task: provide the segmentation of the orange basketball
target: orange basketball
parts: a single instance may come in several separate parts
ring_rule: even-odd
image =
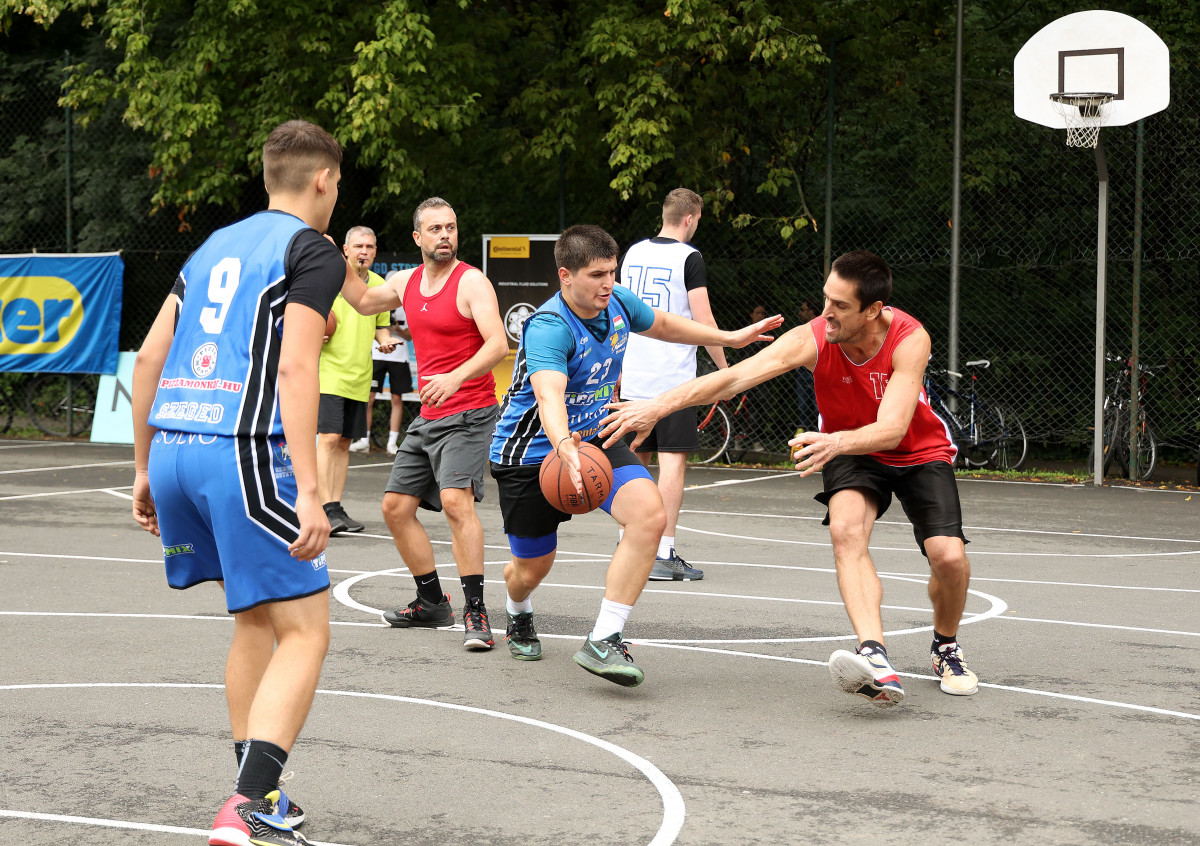
[[[561,511],[570,514],[583,514],[593,511],[603,503],[612,489],[613,479],[612,467],[607,457],[599,447],[585,442],[579,446],[580,467],[583,484],[583,496],[579,494],[572,483],[567,469],[555,451],[550,452],[542,462],[539,474],[540,487],[548,502]]]
[[[328,337],[332,336],[336,330],[338,321],[335,313],[332,310],[328,315],[325,330],[325,336]]]

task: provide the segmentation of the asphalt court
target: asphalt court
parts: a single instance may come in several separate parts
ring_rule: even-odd
[[[831,651],[854,643],[838,594],[816,479],[762,469],[691,468],[678,537],[680,552],[707,575],[700,583],[648,585],[624,633],[648,679],[638,688],[622,689],[579,670],[570,658],[594,620],[617,530],[603,513],[577,517],[560,532],[560,559],[533,599],[545,660],[514,662],[501,642],[489,654],[463,651],[460,632],[390,630],[378,611],[406,604],[415,592],[377,510],[390,462],[376,454],[353,458],[344,504],[368,529],[330,540],[332,644],[311,716],[287,766],[297,772],[287,789],[309,812],[308,837],[331,844],[526,844],[1029,843],[1200,843],[1200,494],[1179,491],[960,480],[974,579],[959,640],[982,685],[974,698],[941,694],[927,663],[931,623],[924,562],[897,504],[877,524],[871,549],[884,583],[886,641],[908,695],[901,706],[884,711],[834,690],[825,664]],[[0,683],[0,844],[199,844],[232,786],[234,767],[221,681],[232,626],[216,586],[173,592],[164,583],[159,546],[129,517],[133,451],[128,447],[0,440],[0,630],[5,645]],[[504,543],[491,479],[480,510],[487,544],[485,597],[502,636]],[[443,517],[422,514],[456,610],[462,603]]]

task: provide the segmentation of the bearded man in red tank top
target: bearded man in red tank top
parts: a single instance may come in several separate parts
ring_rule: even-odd
[[[859,643],[857,651],[837,650],[829,660],[830,672],[838,688],[885,708],[899,703],[905,694],[885,649],[881,616],[882,586],[867,547],[873,527],[896,495],[913,525],[916,540],[930,566],[929,595],[932,603],[934,636],[930,659],[944,693],[972,696],[978,689],[977,677],[966,665],[957,638],[970,578],[958,493],[951,466],[957,452],[945,423],[932,412],[922,385],[931,346],[929,335],[915,318],[888,305],[892,291],[892,271],[879,256],[858,250],[837,258],[824,287],[824,309],[818,317],[788,332],[754,356],[731,367],[691,381],[651,399],[615,404],[601,432],[609,444],[633,431],[635,447],[659,418],[676,410],[729,397],[800,366],[813,371],[820,430],[800,433],[789,442],[802,477],[821,470],[823,489],[815,498],[826,506],[840,592]]]
[[[430,539],[417,517],[418,507],[444,512],[452,534],[452,546],[464,595],[464,646],[471,650],[488,650],[494,645],[483,597],[483,530],[474,505],[483,498],[483,475],[498,408],[492,370],[508,353],[508,344],[493,287],[482,271],[457,259],[458,233],[455,212],[444,199],[432,196],[415,209],[413,237],[422,254],[423,264],[368,290],[365,285],[346,298],[369,313],[404,307],[416,354],[418,389],[422,404],[419,417],[410,424],[397,452],[382,504],[383,515],[402,559],[417,580],[417,598],[407,606],[383,614],[384,621],[397,628],[446,628],[454,625],[450,596],[442,591]]]

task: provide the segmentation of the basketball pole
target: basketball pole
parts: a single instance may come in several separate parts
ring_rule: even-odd
[[[1106,264],[1107,236],[1107,202],[1108,174],[1102,142],[1098,137],[1095,149],[1095,157],[1099,180],[1098,195],[1097,270],[1096,315],[1095,333],[1096,337],[1094,396],[1094,485],[1103,486],[1103,414],[1105,347]]]

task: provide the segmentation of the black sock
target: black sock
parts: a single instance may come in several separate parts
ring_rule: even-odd
[[[460,581],[464,594],[465,602],[468,606],[475,600],[483,602],[484,579],[483,575],[476,575],[474,576],[466,576],[460,577]]]
[[[886,657],[887,655],[885,647],[882,643],[872,640],[866,640],[861,643],[859,649],[860,653],[869,648],[872,651],[880,653]]]
[[[278,783],[288,756],[283,749],[267,741],[249,739],[246,743],[246,747],[238,775],[237,792],[251,800],[261,799],[268,793],[278,788]]]
[[[239,768],[240,768],[248,741],[238,741],[233,741],[236,760]]]
[[[935,629],[934,634],[934,638],[932,646],[932,651],[937,652],[941,651],[940,647],[949,644],[956,644],[956,636],[946,636],[939,634]]]
[[[417,576],[413,576],[416,582],[418,596],[433,604],[439,604],[443,602],[444,594],[441,587],[439,577],[435,569],[432,573]]]

